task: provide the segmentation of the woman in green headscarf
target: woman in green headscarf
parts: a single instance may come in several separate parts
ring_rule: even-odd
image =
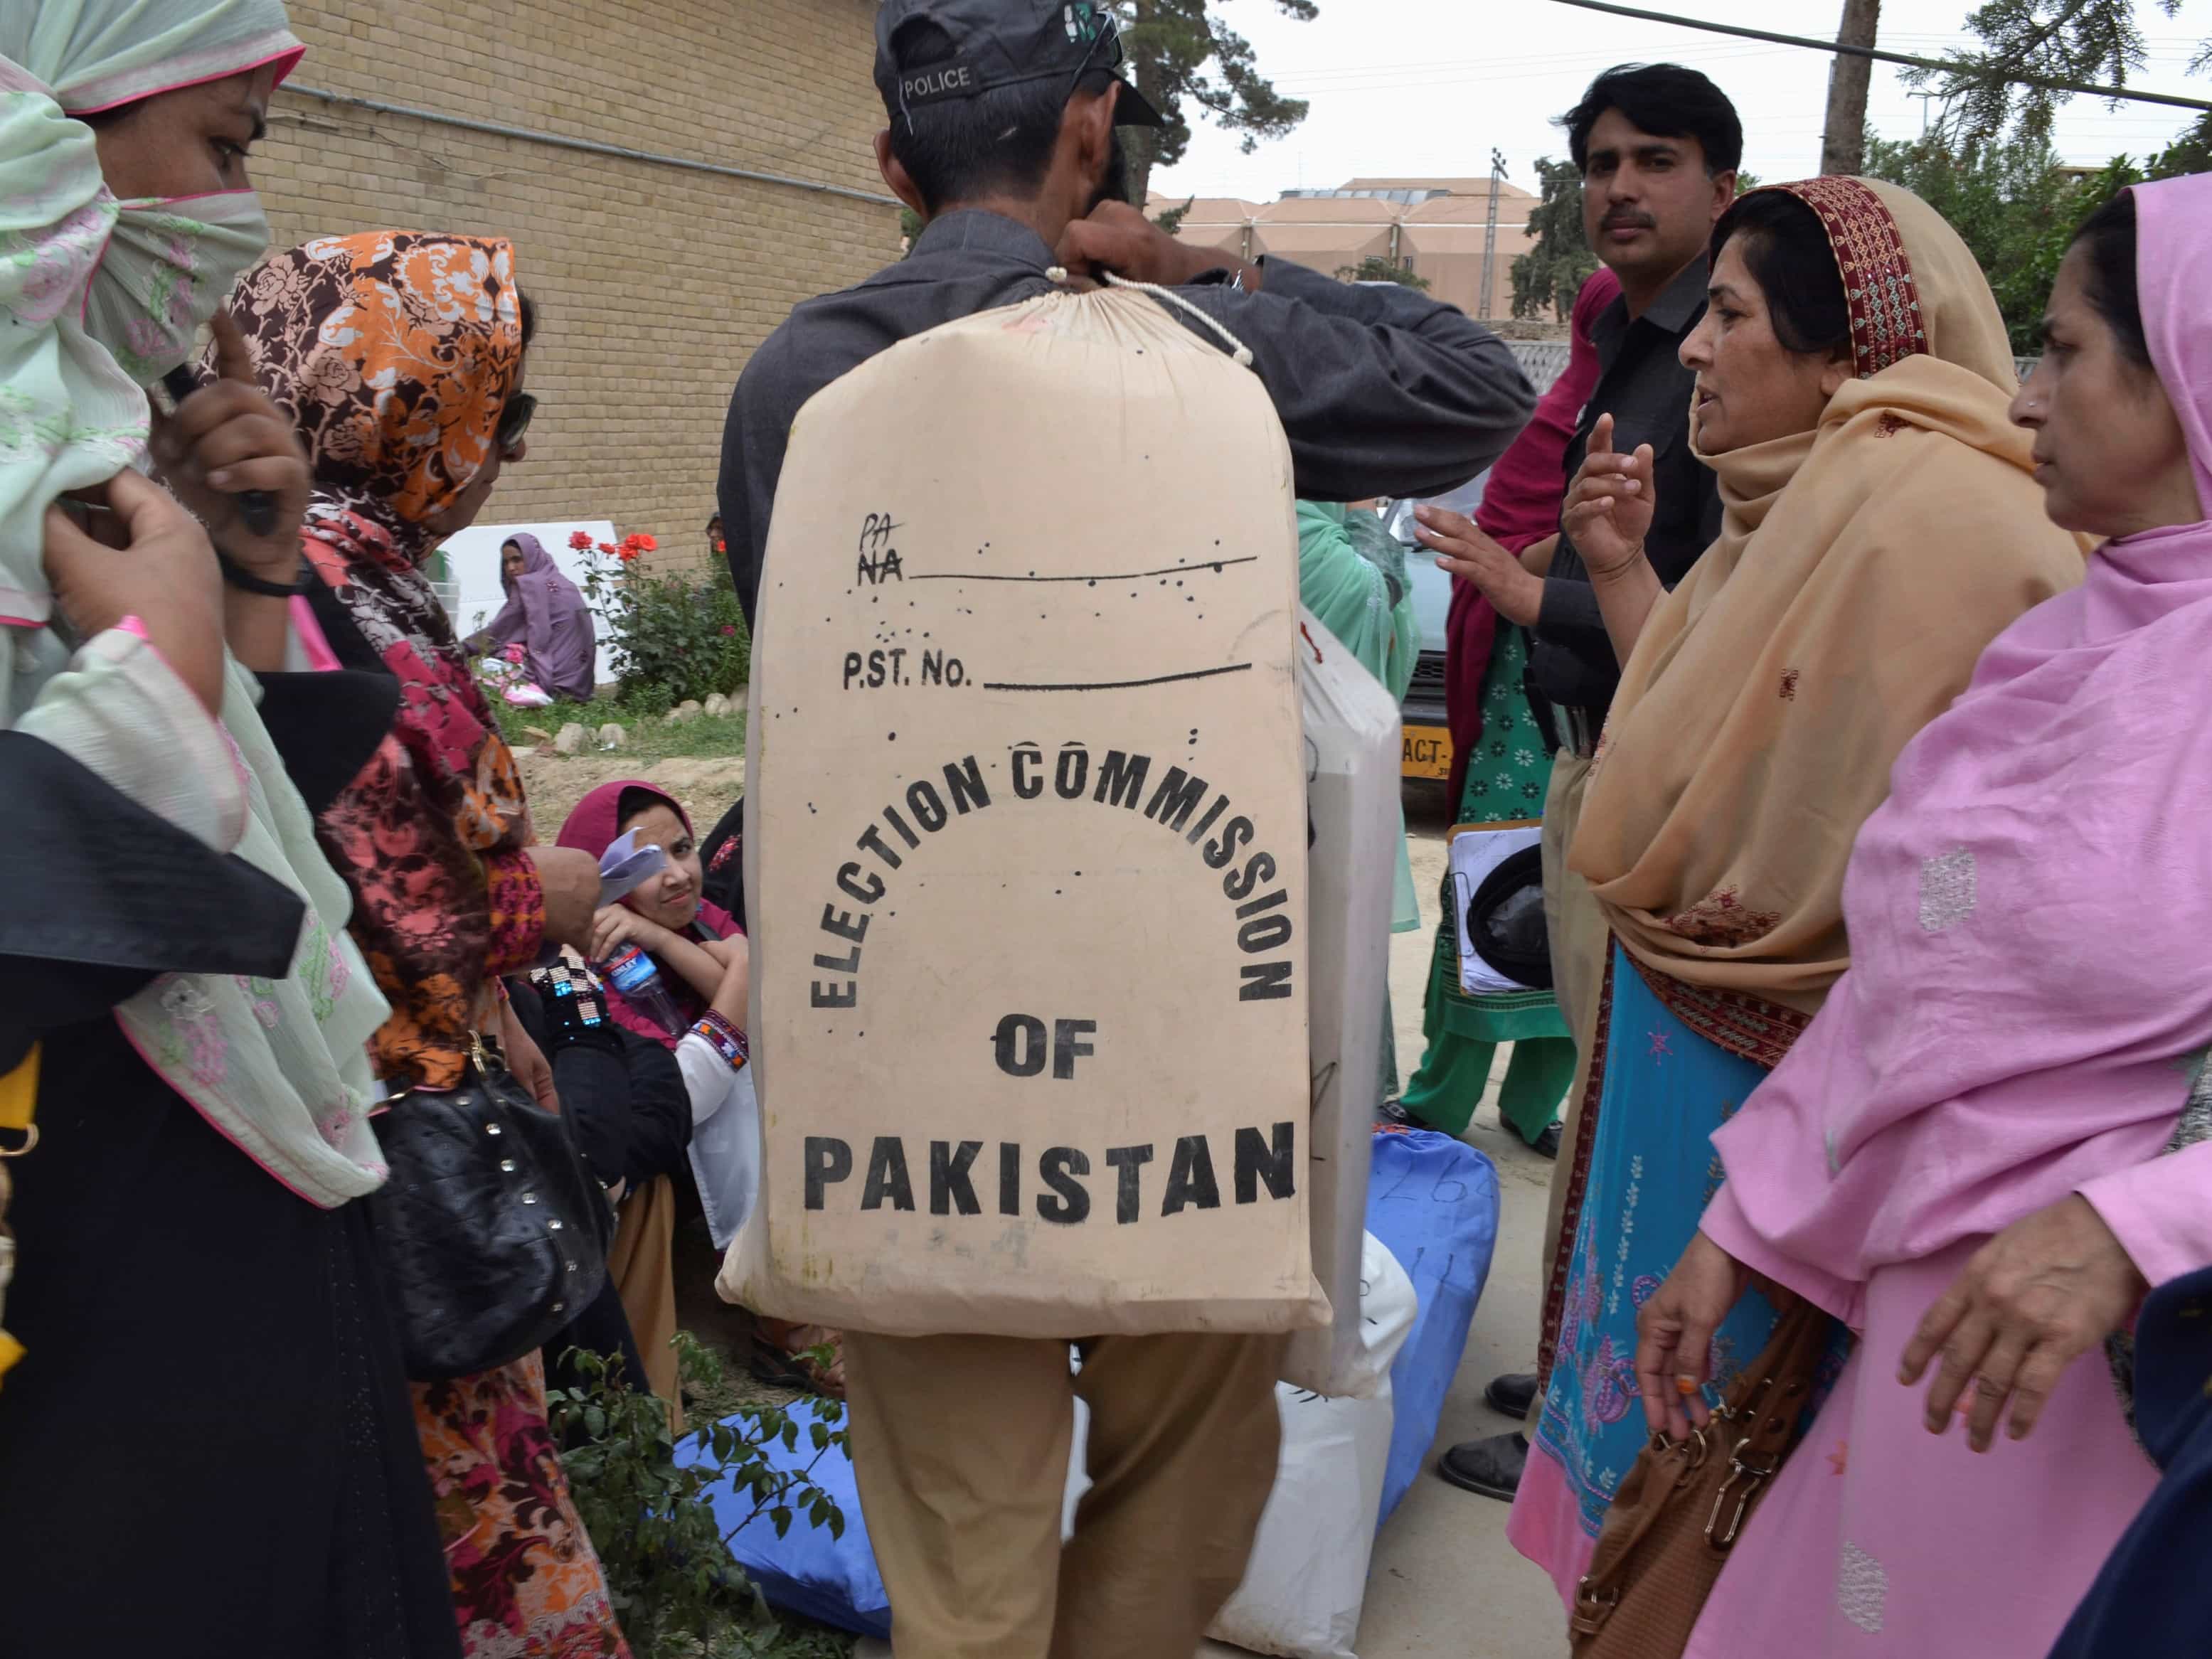
[[[1297,507],[1300,540],[1299,586],[1301,603],[1389,691],[1394,701],[1403,702],[1419,651],[1419,627],[1406,568],[1405,551],[1370,506],[1299,501]],[[1396,849],[1391,927],[1393,933],[1416,931],[1421,924],[1401,819]],[[1386,992],[1380,1099],[1394,1097],[1400,1088],[1394,1028]]]
[[[363,1043],[387,1008],[344,930],[349,896],[315,847],[308,798],[368,755],[390,714],[391,697],[337,676],[284,676],[287,602],[309,480],[296,443],[233,356],[228,383],[191,396],[151,444],[166,477],[207,527],[133,468],[149,451],[149,384],[178,365],[267,234],[244,167],[275,84],[301,54],[278,0],[8,0],[0,5],[0,1150],[14,1155],[11,1227],[21,1248],[0,1341],[0,1642],[9,1652],[412,1659],[459,1652],[430,1499],[362,1206],[386,1173],[367,1116],[373,1098]],[[234,497],[252,489],[276,510],[256,533]]]

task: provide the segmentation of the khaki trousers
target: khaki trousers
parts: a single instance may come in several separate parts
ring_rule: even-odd
[[[1280,1433],[1274,1390],[1288,1336],[1194,1334],[1108,1337],[1083,1344],[1083,1370],[1071,1376],[1066,1341],[970,1336],[903,1338],[846,1333],[850,1449],[869,1534],[894,1612],[896,1659],[1189,1659],[1212,1618],[1241,1582],[1260,1516],[1276,1475]],[[1060,1528],[1076,1395],[1090,1406],[1087,1466],[1094,1485],[1081,1502],[1073,1535],[1063,1547]]]
[[[661,1175],[626,1196],[619,1208],[617,1231],[606,1255],[607,1274],[616,1287],[646,1370],[645,1384],[670,1407],[672,1430],[681,1431],[679,1360],[672,1345],[678,1328],[673,1268],[676,1199],[671,1177]]]
[[[1571,1180],[1579,1119],[1592,1066],[1595,1025],[1610,937],[1609,928],[1585,878],[1566,868],[1566,855],[1581,814],[1592,762],[1564,748],[1556,753],[1545,810],[1541,855],[1547,921],[1555,983],[1554,994],[1577,1046],[1577,1070],[1563,1108],[1560,1151],[1551,1181],[1538,1283],[1548,1283]],[[1541,1379],[1526,1421],[1526,1431],[1533,1434],[1543,1407]]]

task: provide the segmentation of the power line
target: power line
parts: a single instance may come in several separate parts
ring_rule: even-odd
[[[1557,3],[1641,21],[1669,24],[1691,29],[1870,59],[1945,72],[1958,72],[1957,64],[1873,48],[1843,45],[1832,41],[1707,21],[1674,15],[1613,3],[1608,0],[1553,0]],[[2113,100],[2156,103],[2202,111],[2212,111],[2212,101],[2172,94],[2134,91],[2128,88],[2027,75],[2013,75],[2004,77],[2008,82],[2056,91],[2090,94]]]

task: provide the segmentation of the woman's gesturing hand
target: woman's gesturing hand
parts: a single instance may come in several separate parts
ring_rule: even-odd
[[[1564,509],[1564,523],[1595,582],[1617,573],[1640,558],[1656,512],[1652,447],[1640,444],[1632,454],[1613,452],[1613,417],[1608,413],[1597,416],[1583,463],[1569,489]]]
[[[1901,1359],[1899,1381],[1915,1385],[1939,1350],[1942,1359],[1929,1393],[1924,1422],[1931,1433],[1943,1434],[1972,1382],[1967,1441],[1977,1453],[1989,1450],[2008,1397],[2011,1402],[2009,1436],[2016,1440],[2029,1435],[2066,1366],[2129,1320],[2148,1287],[2121,1243],[2087,1199],[2075,1194],[2006,1228],[1979,1249],[1921,1321]]]
[[[1635,1372],[1648,1423],[1652,1431],[1680,1440],[1711,1416],[1699,1392],[1709,1379],[1711,1343],[1714,1334],[1742,1293],[1750,1276],[1745,1267],[1701,1231],[1696,1234],[1673,1272],[1638,1312]]]
[[[1470,580],[1508,621],[1523,626],[1534,626],[1541,610],[1543,580],[1528,571],[1517,558],[1463,515],[1444,508],[1422,505],[1415,510],[1416,535],[1422,544],[1437,554],[1437,566],[1448,574]]]

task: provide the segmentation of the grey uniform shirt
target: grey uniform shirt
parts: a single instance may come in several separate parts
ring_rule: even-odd
[[[1679,348],[1705,315],[1708,274],[1702,258],[1684,270],[1639,317],[1630,319],[1625,300],[1617,297],[1592,326],[1601,373],[1564,458],[1564,478],[1570,484],[1583,462],[1596,418],[1607,411],[1615,416],[1613,449],[1624,453],[1647,441],[1654,447],[1655,518],[1646,539],[1646,554],[1665,588],[1673,589],[1720,532],[1722,512],[1717,478],[1692,453],[1687,422],[1696,376],[1679,362]],[[1560,540],[1544,590],[1528,673],[1528,687],[1553,705],[1588,710],[1593,726],[1601,724],[1619,684],[1620,666],[1583,561],[1565,529],[1563,494]]]
[[[1247,345],[1289,437],[1297,492],[1305,498],[1340,502],[1380,495],[1426,495],[1453,488],[1490,465],[1525,425],[1535,401],[1528,381],[1507,345],[1457,310],[1401,285],[1354,286],[1271,258],[1260,293],[1201,283],[1176,292],[1223,324]],[[1054,253],[1030,228],[992,213],[964,210],[934,219],[917,238],[908,257],[853,289],[802,303],[752,356],[736,388],[726,428],[718,498],[737,590],[750,619],[780,474],[793,418],[814,393],[889,346],[951,320],[1046,294]],[[1200,338],[1218,344],[1212,333],[1190,323]]]

